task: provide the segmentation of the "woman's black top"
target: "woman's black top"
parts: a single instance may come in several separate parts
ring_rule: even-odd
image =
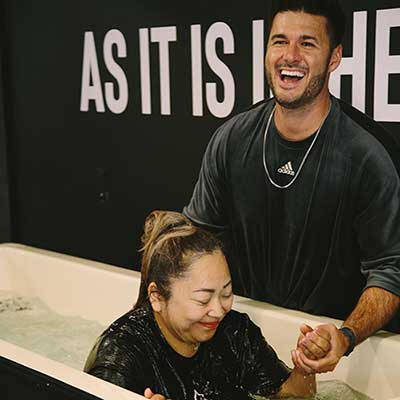
[[[165,340],[155,320],[151,309],[147,307],[130,311],[113,323],[98,339],[89,356],[84,371],[142,395],[148,386],[154,392],[173,400],[217,400],[249,399],[253,395],[267,396],[277,392],[284,381],[289,377],[290,369],[279,359],[271,346],[267,343],[258,327],[252,323],[247,315],[232,310],[228,313],[219,326],[215,335],[210,341],[201,344],[195,356],[187,358],[176,353]]]

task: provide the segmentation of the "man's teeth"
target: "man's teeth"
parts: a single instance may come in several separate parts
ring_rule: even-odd
[[[286,76],[302,78],[305,76],[305,73],[304,73],[300,71],[286,70],[282,70],[281,73],[282,76]]]

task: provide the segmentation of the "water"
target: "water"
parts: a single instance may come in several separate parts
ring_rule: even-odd
[[[96,339],[103,331],[105,327],[96,322],[86,320],[80,317],[64,316],[56,313],[50,309],[38,298],[23,297],[13,292],[4,291],[0,290],[0,339],[27,349],[77,369],[82,370],[88,354]],[[353,389],[343,381],[333,381],[322,381],[317,383],[318,393],[314,396],[313,400],[372,400],[371,398]],[[258,396],[254,396],[254,400],[270,400]]]
[[[317,382],[317,393],[314,397],[315,400],[332,400],[336,399],[347,400],[374,400],[366,395],[357,391],[344,382],[337,380],[330,381],[325,381]]]
[[[303,399],[306,400],[374,400],[367,396],[357,391],[344,382],[338,380],[318,381],[317,377],[317,392],[315,396],[311,398]],[[252,396],[254,400],[279,400],[275,398],[267,398],[260,396]],[[299,398],[294,398],[290,397],[285,400],[303,400]]]
[[[88,354],[96,339],[106,328],[97,322],[86,320],[80,317],[60,315],[48,308],[46,304],[38,298],[23,297],[13,292],[0,290],[0,339],[6,341],[77,369],[82,370]]]

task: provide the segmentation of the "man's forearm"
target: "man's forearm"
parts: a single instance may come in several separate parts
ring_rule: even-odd
[[[293,361],[296,366],[308,373],[324,372],[333,371],[339,361],[349,348],[350,342],[349,338],[333,324],[324,324],[318,326],[311,332],[302,332],[303,337],[299,340],[296,352],[297,356]],[[372,287],[366,289],[361,295],[355,308],[351,314],[342,325],[352,329],[355,335],[356,344],[360,343],[385,325],[395,314],[399,308],[400,304],[400,297],[380,288]],[[322,347],[320,344],[323,336],[325,341],[329,340],[331,345],[330,350],[321,356],[320,352]],[[314,351],[318,348],[318,352]]]
[[[400,306],[400,297],[389,292],[381,288],[375,287],[371,287],[364,290],[355,308],[348,318],[345,321],[343,325],[351,328],[354,332],[356,336],[356,344],[360,343],[389,322],[398,310]]]

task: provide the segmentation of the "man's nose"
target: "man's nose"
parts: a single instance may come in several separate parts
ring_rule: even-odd
[[[301,57],[300,49],[298,47],[296,43],[289,43],[289,44],[286,48],[286,50],[284,56],[284,60],[289,63],[294,63],[300,61]]]

